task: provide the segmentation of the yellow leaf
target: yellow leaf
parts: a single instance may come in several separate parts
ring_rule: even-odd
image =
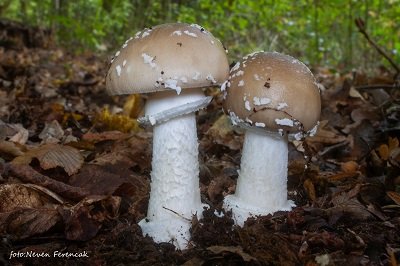
[[[109,108],[104,108],[100,114],[99,113],[96,119],[96,122],[102,124],[106,129],[107,130],[116,130],[127,133],[130,132],[135,132],[139,130],[139,125],[136,119],[133,119],[126,115],[115,114],[111,114],[108,109]]]
[[[388,160],[389,156],[389,149],[388,145],[384,144],[383,144],[379,146],[378,151],[380,157],[384,160]]]
[[[138,118],[143,109],[144,105],[144,102],[140,94],[135,94],[128,96],[128,97],[123,107],[124,113],[125,114],[130,117],[133,118]]]

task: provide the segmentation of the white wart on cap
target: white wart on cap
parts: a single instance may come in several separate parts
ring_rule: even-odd
[[[126,41],[121,50],[117,52],[106,77],[107,89],[110,94],[122,94],[145,93],[174,89],[179,94],[182,88],[199,88],[212,86],[220,84],[225,80],[229,67],[225,49],[219,40],[215,38],[212,34],[197,24],[174,23],[160,25],[141,31]]]
[[[298,60],[290,56],[275,52],[257,52],[246,56],[231,69],[229,78],[226,85],[224,110],[231,115],[233,123],[242,124],[262,128],[268,131],[275,131],[295,133],[301,131],[310,131],[317,123],[320,115],[321,107],[320,92],[314,77],[308,67]]]

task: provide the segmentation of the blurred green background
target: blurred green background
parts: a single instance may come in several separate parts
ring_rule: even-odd
[[[246,54],[258,50],[273,50],[293,55],[313,66],[325,66],[346,70],[354,68],[370,69],[382,64],[388,66],[387,62],[367,42],[359,32],[354,22],[355,17],[363,19],[370,35],[396,62],[400,62],[400,0],[310,0],[288,1],[261,0],[257,1],[245,0],[223,0],[219,1],[205,0],[192,1],[176,0],[150,0],[146,1],[134,0],[77,0],[73,1],[63,0],[0,0],[0,17],[19,21],[25,24],[51,28],[55,34],[56,44],[76,52],[88,50],[103,54],[112,54],[126,39],[145,27],[168,22],[184,22],[201,24],[223,42],[230,52],[229,56],[231,61],[237,60]]]

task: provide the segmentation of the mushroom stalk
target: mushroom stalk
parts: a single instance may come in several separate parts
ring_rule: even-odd
[[[233,218],[238,226],[243,226],[248,217],[256,215],[264,215],[278,211],[285,211],[290,210],[294,203],[287,199],[287,175],[288,153],[288,143],[287,136],[281,136],[277,134],[260,132],[249,129],[245,134],[239,175],[235,194],[226,196],[224,202],[224,206],[227,210],[232,209]]]
[[[153,150],[151,180],[151,189],[147,217],[139,223],[144,234],[151,236],[155,242],[172,242],[180,249],[186,248],[190,235],[191,220],[193,215],[202,216],[203,206],[200,199],[199,178],[198,147],[195,113],[191,113],[176,117],[164,122],[155,125],[153,129]],[[179,96],[174,92],[162,92],[150,97],[146,104],[146,116],[150,116],[205,97],[201,90],[184,90]]]

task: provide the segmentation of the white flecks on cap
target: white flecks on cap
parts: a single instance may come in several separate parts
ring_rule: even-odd
[[[183,33],[179,30],[177,30],[173,32],[172,35],[176,35],[181,36],[182,34]]]
[[[197,72],[197,70],[192,78],[194,80],[198,80],[200,76],[200,72]]]
[[[180,79],[181,82],[183,83],[187,83],[188,81],[186,77],[184,76],[183,75]]]
[[[251,109],[250,102],[247,100],[245,102],[245,107],[249,112]]]
[[[143,33],[141,37],[142,38],[143,38],[150,35],[151,29],[148,29],[144,32]]]
[[[278,132],[281,137],[282,135],[283,137],[284,133],[283,129],[279,128],[281,129],[278,129]]]
[[[270,103],[271,101],[271,99],[270,98],[262,97],[261,98],[257,97],[253,97],[253,101],[254,105],[258,106],[261,105],[266,105]]]
[[[140,31],[135,34],[135,39],[136,39],[140,38],[140,34],[143,32]]]
[[[209,32],[201,26],[197,24],[192,24],[189,26],[194,27],[200,30],[201,32],[209,34]]]
[[[214,84],[217,83],[217,82],[214,77],[210,74],[209,73],[206,77],[206,79],[210,81]]]
[[[223,82],[220,88],[220,89],[223,93],[226,89],[228,81],[226,80],[227,81]]]
[[[244,86],[244,80],[240,80],[238,84],[238,87]]]
[[[117,51],[115,55],[115,57],[118,57],[120,53],[120,51]]]
[[[187,30],[185,30],[184,33],[185,34],[192,37],[196,37],[198,36],[194,33]]]
[[[238,125],[238,124],[243,122],[243,120],[236,115],[233,111],[228,110],[229,116],[233,125]]]
[[[320,123],[319,120],[316,125],[310,130],[309,131],[309,136],[315,136],[315,135],[317,132],[318,127]]]
[[[254,79],[258,81],[260,80],[260,78],[258,74],[254,74]]]
[[[245,121],[249,123],[249,124],[253,124],[253,121],[251,120],[247,117],[246,116]]]
[[[294,124],[293,120],[286,118],[282,118],[284,119],[275,119],[275,123],[279,125],[287,126],[292,127],[294,126]]]
[[[256,122],[255,125],[257,127],[265,127],[266,126],[265,123],[260,122]]]
[[[127,62],[125,59],[122,64],[123,68],[126,64]]]
[[[178,81],[174,79],[169,79],[165,80],[165,88],[169,88],[175,90],[177,93],[179,95],[181,91],[181,87],[177,85]]]
[[[237,62],[232,68],[230,72],[231,73],[232,73],[239,69],[240,65],[240,62]]]
[[[153,68],[157,67],[155,66],[157,65],[153,62],[154,58],[155,57],[152,57],[149,55],[145,53],[142,53],[142,57],[143,57],[145,65],[146,64],[148,64]]]
[[[293,136],[295,140],[299,140],[298,141],[302,140],[304,136],[303,132],[297,132],[297,133],[293,135],[295,136]]]
[[[116,66],[117,75],[120,76],[121,74],[121,66],[119,65]]]
[[[240,76],[244,74],[244,71],[240,70],[238,71],[237,71],[235,75],[238,76]]]
[[[284,102],[280,103],[278,103],[277,110],[281,110],[285,108],[286,107],[288,107],[288,104]]]

